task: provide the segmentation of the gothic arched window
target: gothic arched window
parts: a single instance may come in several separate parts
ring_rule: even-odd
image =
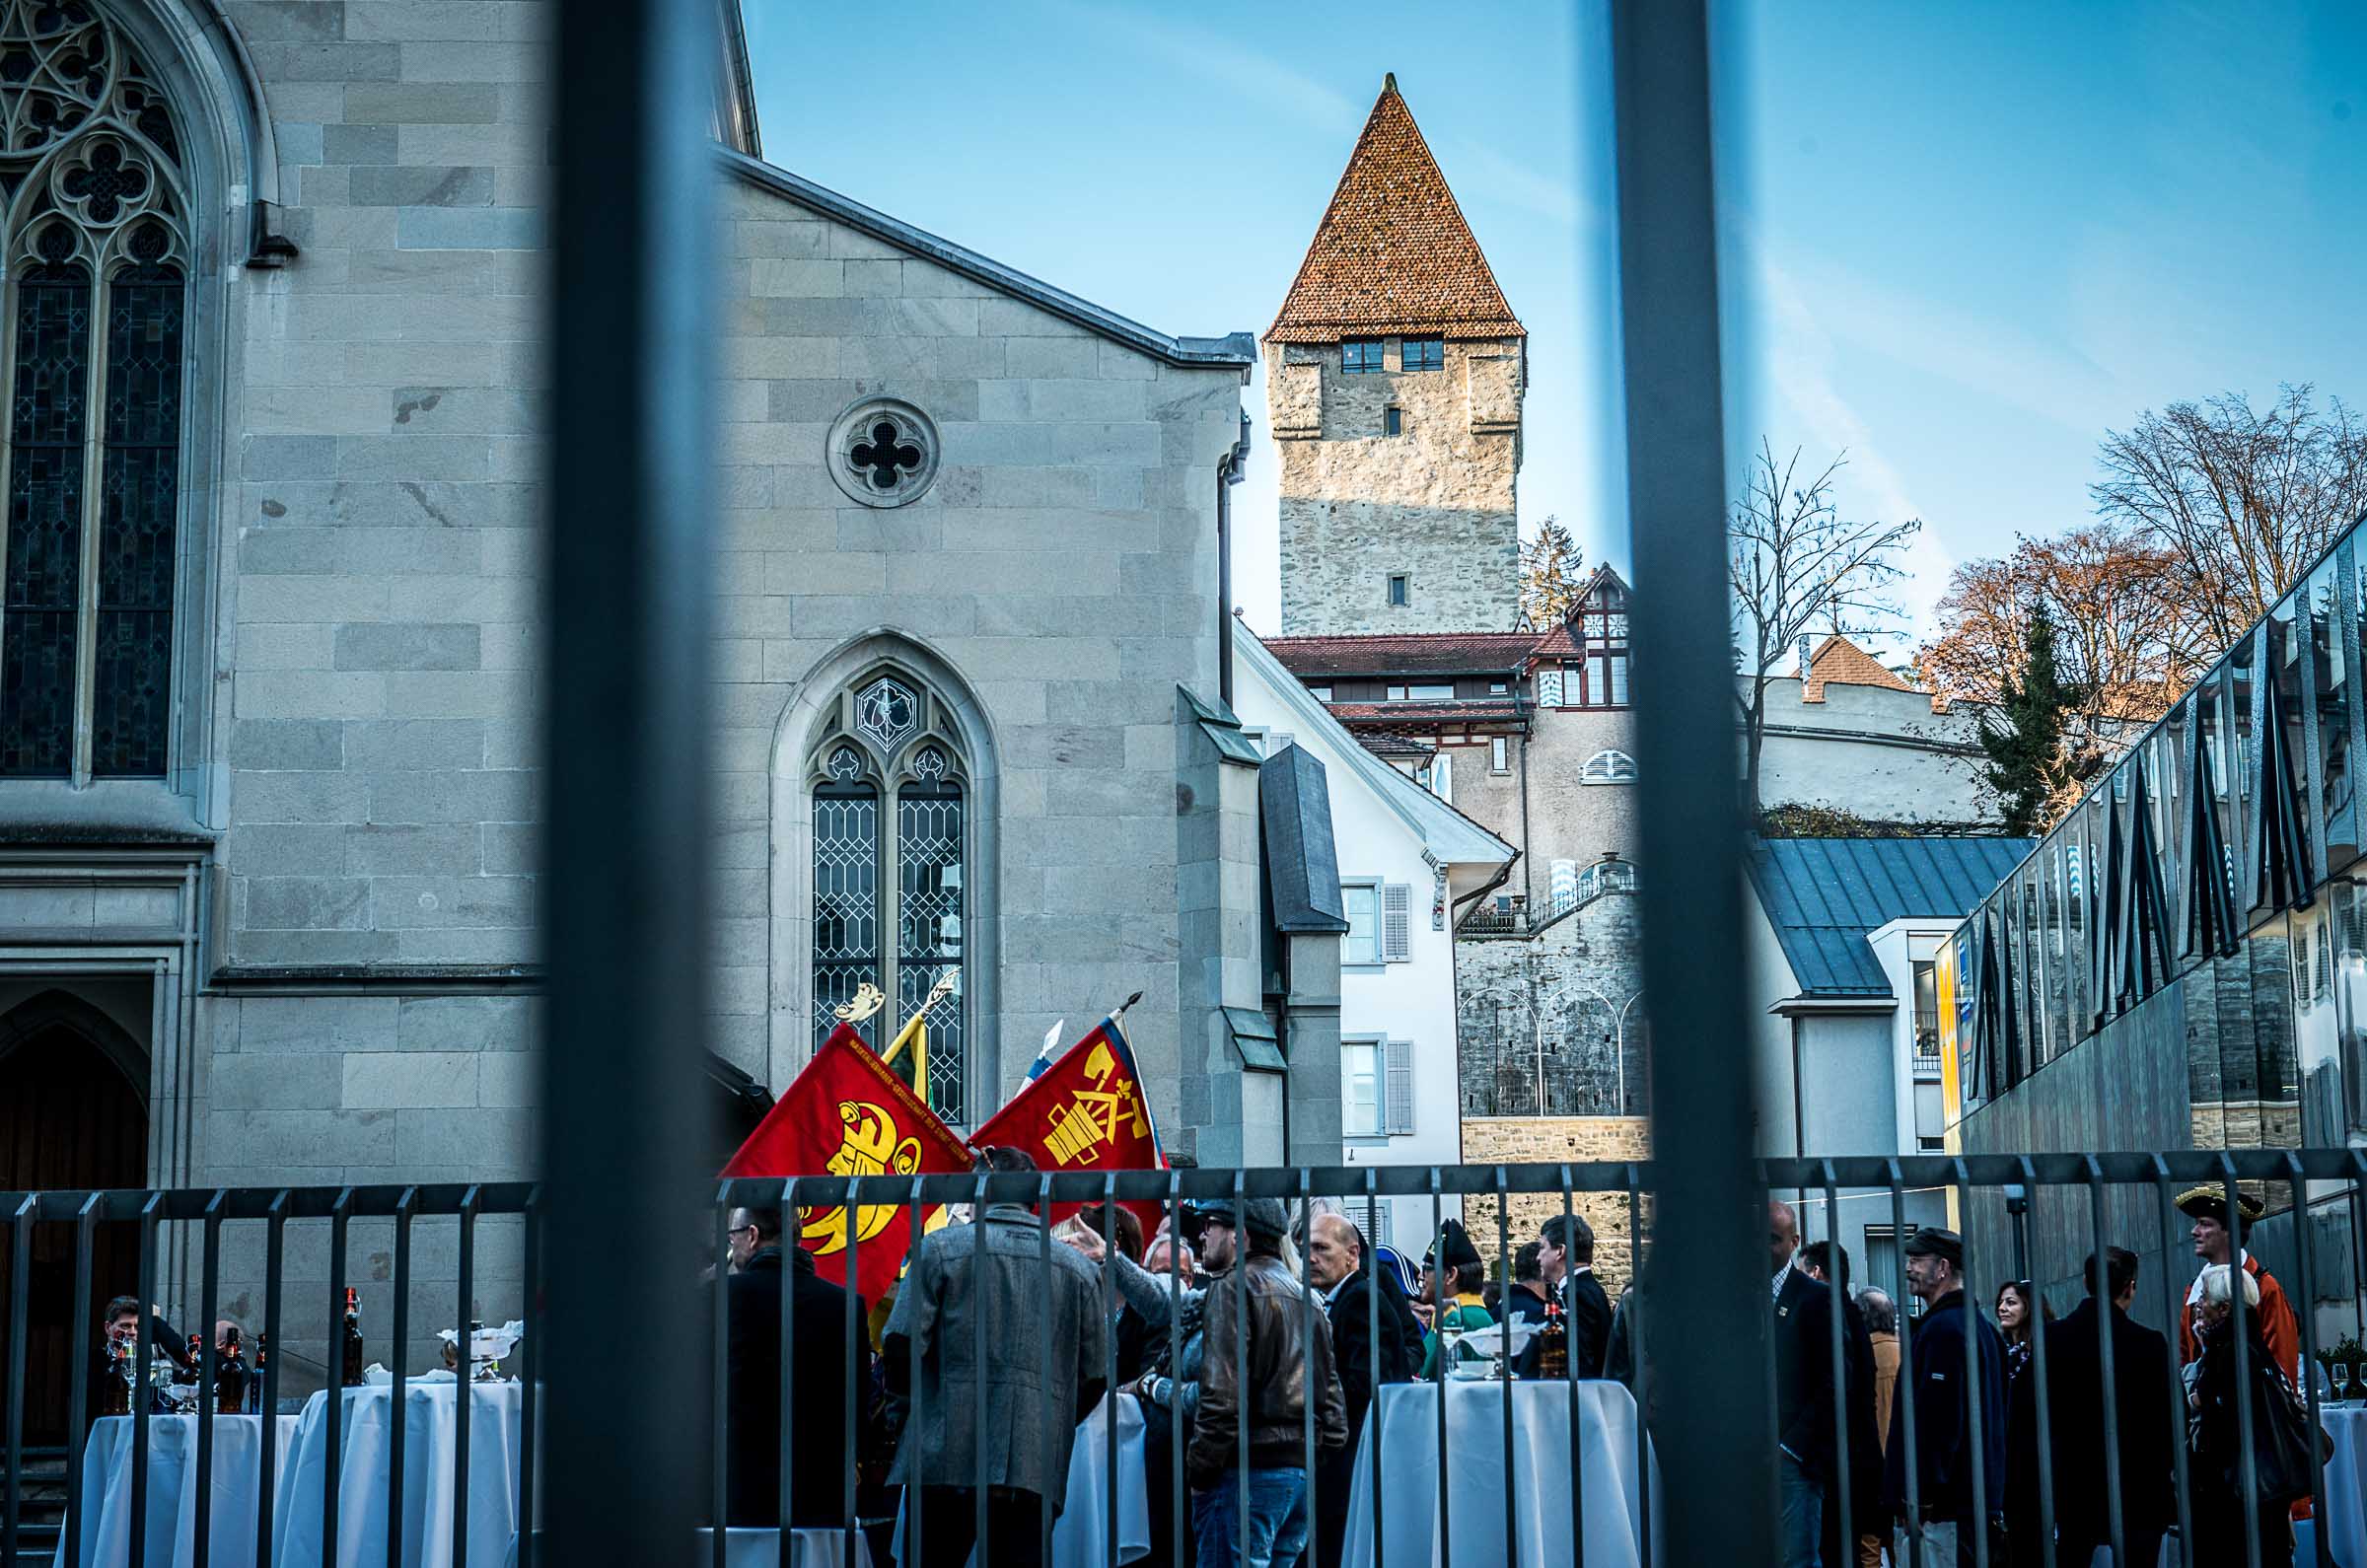
[[[164,95],[127,41],[87,0],[0,0],[0,196],[4,196],[7,441],[0,462],[7,513],[0,580],[0,776],[161,777],[167,770],[190,209],[182,185],[180,138]]]
[[[806,760],[813,815],[813,1014],[817,1043],[836,1025],[836,1012],[866,984],[880,987],[893,1003],[857,1028],[875,1049],[883,1049],[943,977],[954,975],[953,991],[928,1014],[927,1099],[948,1121],[964,1120],[967,988],[964,980],[969,770],[950,708],[928,684],[897,667],[884,665],[850,683],[839,695]]]

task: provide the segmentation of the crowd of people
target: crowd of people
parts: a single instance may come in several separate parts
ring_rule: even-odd
[[[1461,1334],[1501,1321],[1558,1321],[1571,1377],[1637,1383],[1642,1310],[1632,1280],[1614,1305],[1594,1273],[1594,1237],[1582,1215],[1553,1215],[1494,1280],[1463,1226],[1449,1219],[1419,1264],[1370,1241],[1345,1214],[1257,1200],[1186,1200],[1148,1237],[1132,1210],[1093,1208],[1055,1225],[1047,1277],[1040,1215],[1024,1204],[996,1204],[927,1235],[887,1303],[853,1302],[783,1238],[779,1211],[742,1208],[730,1217],[727,1493],[731,1523],[769,1526],[779,1515],[781,1396],[791,1389],[797,1437],[788,1513],[798,1526],[839,1527],[850,1499],[881,1559],[901,1513],[925,1515],[918,1563],[961,1564],[981,1541],[996,1564],[1040,1563],[1044,1521],[1061,1510],[1076,1431],[1112,1385],[1141,1401],[1155,1568],[1336,1568],[1347,1538],[1357,1440],[1380,1386],[1444,1376],[1450,1359],[1480,1356]],[[2266,1564],[2292,1560],[2291,1514],[2306,1511],[2316,1442],[2303,1439],[2296,1320],[2280,1287],[2240,1245],[2258,1206],[2206,1186],[2180,1195],[2200,1268],[2187,1294],[2176,1344],[2130,1319],[2139,1259],[2112,1246],[2086,1259],[2084,1300],[2058,1319],[2031,1281],[2007,1281],[1983,1310],[1967,1299],[1962,1239],[1928,1226],[1902,1244],[1904,1286],[1919,1308],[1902,1336],[1898,1303],[1851,1278],[1847,1249],[1826,1240],[1804,1246],[1789,1205],[1767,1206],[1776,1471],[1785,1568],[1883,1568],[1919,1537],[1924,1564],[1973,1563],[1981,1537],[1998,1568],[2043,1562],[2050,1517],[2055,1562],[2084,1564],[2118,1532],[2129,1562],[2152,1563],[2179,1517],[2175,1467],[2184,1449],[2193,1561],[2242,1561],[2249,1528]],[[980,1171],[1033,1171],[1027,1154],[997,1147],[979,1156]],[[784,1291],[795,1299],[800,1328],[786,1369],[779,1326]],[[1178,1562],[1172,1499],[1180,1470],[1187,1509]],[[2235,1301],[2240,1290],[2249,1368],[2238,1377]],[[1543,1376],[1533,1335],[1516,1375]]]
[[[2140,1268],[2135,1252],[2110,1246],[2085,1260],[2085,1299],[2058,1319],[2031,1280],[2004,1282],[1984,1315],[1967,1300],[1962,1238],[1946,1229],[1921,1228],[1902,1247],[1906,1290],[1918,1302],[1902,1366],[1896,1305],[1880,1290],[1851,1287],[1846,1250],[1823,1242],[1801,1248],[1795,1212],[1781,1201],[1768,1204],[1783,1564],[1788,1568],[1870,1568],[1906,1562],[1908,1535],[1920,1536],[1924,1564],[1973,1564],[1983,1534],[1990,1564],[2013,1568],[2045,1562],[2050,1514],[2054,1563],[2084,1565],[2118,1532],[2127,1563],[2151,1564],[2179,1520],[2177,1470],[2184,1446],[2190,1562],[2244,1562],[2249,1530],[2264,1565],[2293,1561],[2292,1519],[2305,1516],[2319,1451],[2299,1380],[2297,1320],[2278,1284],[2241,1245],[2243,1229],[2260,1210],[2246,1196],[2231,1216],[2223,1189],[2205,1185],[2178,1196],[2200,1268],[2185,1296],[2175,1376],[2169,1340],[2130,1319]],[[2246,1367],[2238,1369],[2235,1294],[2242,1291]],[[1831,1351],[1836,1288],[1843,1354],[1836,1368]],[[1842,1518],[1842,1471],[1847,1470],[1849,1518]]]

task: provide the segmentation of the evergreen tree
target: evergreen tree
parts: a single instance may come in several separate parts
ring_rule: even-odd
[[[1522,544],[1520,554],[1520,603],[1530,624],[1541,632],[1562,620],[1576,604],[1584,587],[1582,549],[1555,517],[1549,516],[1540,525],[1536,535]]]
[[[1984,719],[1977,741],[1986,756],[1985,782],[1998,794],[2005,830],[2018,836],[2040,833],[2058,817],[2072,785],[2063,745],[2067,714],[2077,711],[2082,694],[2060,676],[2055,651],[2055,629],[2051,617],[2042,605],[2034,608],[2027,627],[2022,671],[2003,678],[2000,698],[1992,716]]]

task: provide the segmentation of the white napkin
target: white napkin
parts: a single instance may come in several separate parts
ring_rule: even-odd
[[[513,1319],[497,1327],[477,1328],[470,1336],[472,1360],[478,1364],[506,1359],[524,1337],[524,1325],[522,1319]],[[447,1328],[438,1331],[438,1337],[458,1354],[459,1334],[457,1329]]]
[[[1518,1355],[1538,1331],[1537,1325],[1530,1321],[1515,1320],[1507,1323],[1492,1325],[1468,1331],[1462,1337],[1461,1344],[1486,1356],[1494,1357],[1509,1335],[1509,1353]]]
[[[372,1362],[363,1370],[363,1386],[374,1387],[384,1387],[391,1386],[393,1380],[391,1372],[383,1364]]]

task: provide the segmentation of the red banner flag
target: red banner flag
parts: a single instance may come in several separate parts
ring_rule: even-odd
[[[970,1137],[972,1148],[1000,1145],[1026,1149],[1045,1172],[1161,1169],[1164,1165],[1156,1130],[1131,1049],[1114,1020],[1107,1020],[1022,1090]],[[1146,1240],[1156,1229],[1163,1208],[1158,1202],[1124,1203],[1143,1221]],[[1075,1213],[1081,1204],[1055,1204],[1054,1221]]]
[[[968,1172],[971,1158],[962,1142],[849,1026],[841,1023],[719,1174],[723,1177],[846,1176]],[[858,1291],[874,1305],[897,1278],[911,1239],[906,1205],[860,1205],[854,1222]],[[797,1213],[798,1244],[815,1256],[823,1278],[837,1284],[845,1279],[846,1209],[841,1207],[801,1207]],[[926,1228],[943,1224],[942,1212],[933,1206]]]

